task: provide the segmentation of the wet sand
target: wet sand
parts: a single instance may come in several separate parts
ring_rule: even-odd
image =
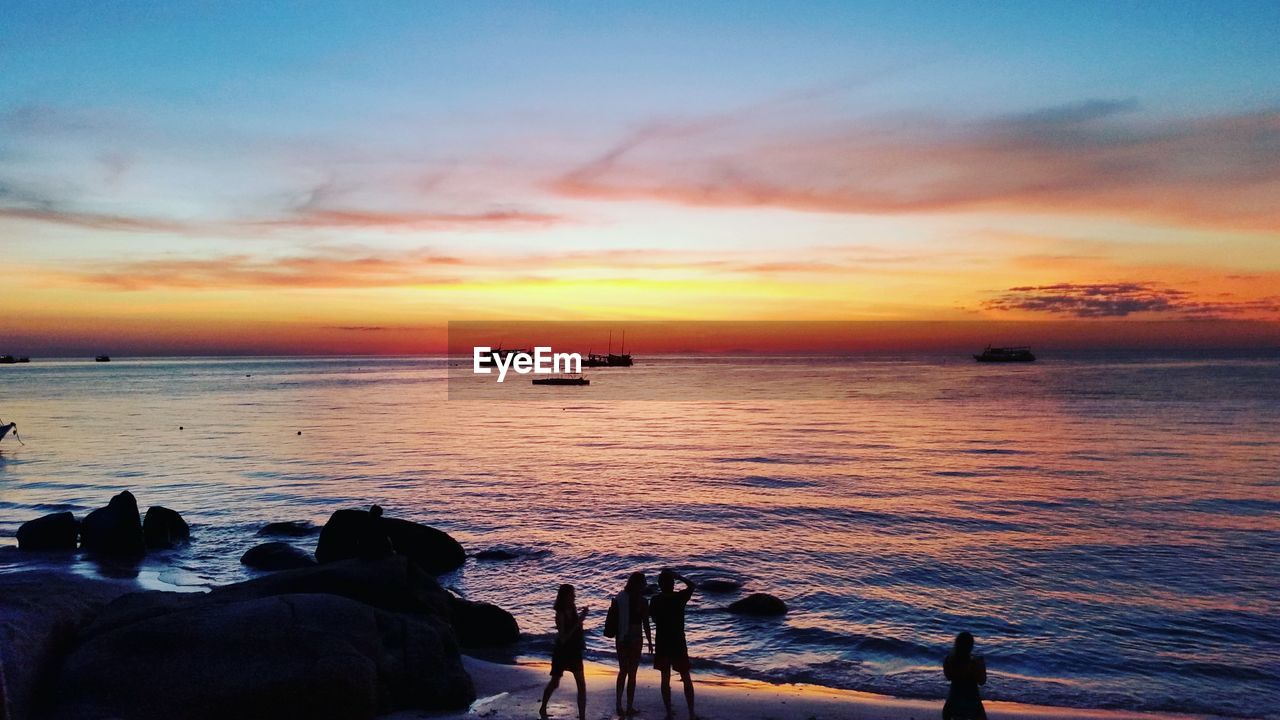
[[[698,717],[708,720],[934,720],[940,717],[942,700],[907,699],[807,685],[780,685],[712,675],[695,675]],[[456,719],[483,718],[490,720],[532,720],[537,717],[541,694],[548,678],[549,664],[544,662],[523,662],[518,665],[502,665],[465,657],[465,664],[475,683],[478,698],[468,712],[439,716],[408,712],[389,715],[389,720],[431,717]],[[1047,707],[1001,702],[986,702],[988,714],[992,719],[1060,720],[1083,719],[1110,720],[1168,720],[1206,716],[1178,715]],[[587,663],[588,719],[597,720],[613,717],[615,668],[601,663]],[[660,720],[664,715],[656,671],[642,665],[635,696],[640,720]],[[549,704],[550,718],[576,720],[576,690],[572,677],[567,675]],[[673,677],[673,699],[677,704],[675,718],[683,720],[688,716],[678,679]]]

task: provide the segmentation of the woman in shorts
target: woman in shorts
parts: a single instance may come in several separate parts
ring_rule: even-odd
[[[570,672],[576,680],[579,720],[586,720],[586,689],[583,665],[585,642],[583,623],[588,612],[588,607],[575,607],[576,597],[574,585],[561,584],[554,606],[557,633],[552,654],[551,678],[543,693],[540,715],[543,719],[548,717],[547,704],[551,696],[558,686],[564,672]]]

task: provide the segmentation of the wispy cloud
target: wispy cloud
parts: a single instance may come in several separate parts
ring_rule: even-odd
[[[984,309],[999,311],[1018,311],[1088,318],[1115,318],[1146,313],[1201,319],[1280,314],[1280,296],[1257,299],[1232,300],[1230,293],[1219,293],[1216,299],[1207,299],[1185,290],[1169,287],[1157,282],[1123,282],[1094,284],[1064,283],[1047,285],[1014,287],[983,304]]]
[[[686,125],[667,133],[661,125],[650,125],[553,180],[553,190],[572,197],[621,200],[648,199],[697,206],[770,206],[809,211],[845,213],[905,213],[997,209],[1028,212],[1085,213],[1146,218],[1176,223],[1265,230],[1280,229],[1280,206],[1272,199],[1280,194],[1280,111],[1179,121],[1143,120],[1133,100],[1093,100],[973,123],[959,123],[920,118],[892,123],[858,123],[836,131],[806,128],[802,122],[787,132],[752,128],[749,117],[730,130],[717,123],[698,133]]]
[[[323,228],[348,228],[352,227],[415,230],[454,229],[479,226],[492,227],[510,226],[529,227],[543,227],[561,223],[565,220],[559,215],[522,210],[508,209],[485,210],[473,212],[393,212],[363,210],[331,210],[311,209],[290,217],[250,222],[246,224],[268,227]]]
[[[57,276],[72,282],[118,290],[136,291],[161,288],[199,290],[251,289],[274,288],[314,289],[389,287],[452,284],[458,282],[457,269],[464,262],[459,258],[418,251],[398,254],[366,255],[338,250],[318,254],[277,258],[256,258],[246,255],[231,255],[206,259],[158,259],[116,264],[110,267],[60,271]]]

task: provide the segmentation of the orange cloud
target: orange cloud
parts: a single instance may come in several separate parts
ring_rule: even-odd
[[[1172,223],[1273,231],[1280,226],[1280,112],[1267,112],[1184,121],[1140,121],[1125,117],[1133,103],[1095,101],[972,124],[953,124],[919,121],[893,127],[855,126],[836,132],[795,132],[788,134],[744,128],[664,133],[652,126],[553,181],[552,190],[570,197],[619,200],[649,199],[695,206],[755,207],[766,206],[835,213],[907,213],[982,210],[1095,214],[1143,218]]]

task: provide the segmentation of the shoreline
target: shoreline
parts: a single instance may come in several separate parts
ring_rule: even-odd
[[[704,720],[875,720],[932,720],[941,716],[942,699],[913,699],[806,684],[774,684],[763,681],[694,672],[698,717]],[[383,720],[411,720],[415,718],[510,720],[536,719],[542,691],[549,677],[549,661],[521,657],[511,666],[464,655],[463,662],[476,687],[477,699],[467,711],[439,714],[400,712],[382,716]],[[1212,720],[1220,716],[1043,706],[1005,701],[983,701],[990,717],[1011,720]],[[613,712],[616,667],[595,661],[585,662],[587,686],[587,719],[598,720],[617,717]],[[664,716],[656,671],[642,663],[635,696],[640,720],[655,720]],[[550,718],[577,719],[573,676],[566,675],[549,703]],[[688,718],[677,676],[672,678],[676,720]]]

